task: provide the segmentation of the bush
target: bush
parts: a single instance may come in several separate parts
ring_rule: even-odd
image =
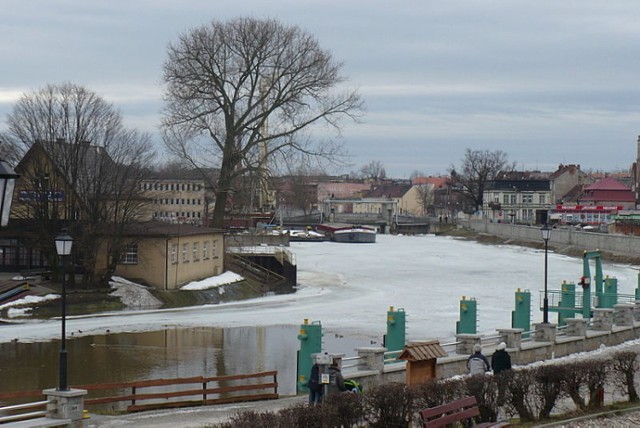
[[[365,399],[364,394],[346,392],[339,394],[334,394],[329,396],[324,400],[320,410],[323,413],[321,418],[323,422],[323,427],[350,427],[364,420],[366,412]],[[291,425],[298,427],[299,425]]]
[[[533,379],[533,374],[531,370],[520,369],[518,370],[509,370],[500,374],[501,379],[505,384],[506,388],[505,399],[509,407],[518,414],[521,420],[526,422],[535,420],[534,406],[532,405],[533,389],[534,382]]]
[[[611,375],[612,382],[617,390],[627,395],[630,402],[636,402],[640,400],[635,385],[635,374],[638,370],[639,366],[636,353],[631,351],[622,351],[614,354],[610,363]]]
[[[414,406],[414,390],[401,383],[390,383],[380,385],[370,390],[365,395],[365,401],[367,409],[367,417],[372,427],[390,428],[399,427],[406,427],[412,416],[417,410]]]
[[[474,375],[465,378],[465,384],[469,395],[475,396],[480,414],[480,420],[484,422],[495,421],[497,416],[498,403],[497,405],[498,391],[497,384],[493,376],[481,375]]]
[[[556,404],[557,400],[561,397],[564,391],[564,386],[563,381],[565,368],[561,365],[544,365],[536,367],[532,372],[534,383],[534,388],[538,411],[539,418],[544,419],[548,418]]]
[[[451,378],[449,379],[430,379],[425,383],[414,387],[414,398],[416,407],[420,410],[426,408],[434,407],[454,401],[467,395],[465,382],[460,378]]]

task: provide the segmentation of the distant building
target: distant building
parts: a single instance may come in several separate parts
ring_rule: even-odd
[[[150,202],[146,207],[147,215],[145,219],[171,223],[177,223],[199,225],[207,225],[209,214],[213,209],[215,198],[212,188],[198,171],[183,171],[176,175],[166,174],[158,175],[142,181],[139,184],[142,195]]]
[[[224,248],[224,231],[210,228],[183,224],[169,224],[161,222],[130,223],[123,234],[124,248],[117,263],[115,274],[122,277],[151,286],[160,290],[171,290],[179,288],[189,282],[216,276],[223,272]],[[106,247],[101,246],[98,259],[103,262],[108,260]]]
[[[539,224],[545,222],[552,194],[551,183],[549,179],[532,179],[528,180],[494,180],[490,182],[484,192],[483,205],[483,210],[485,217],[492,221],[512,223]]]
[[[621,206],[625,209],[635,209],[635,196],[633,191],[627,186],[611,177],[607,177],[591,185],[584,188],[582,196],[578,200],[579,205],[599,206],[610,205],[614,205]]]

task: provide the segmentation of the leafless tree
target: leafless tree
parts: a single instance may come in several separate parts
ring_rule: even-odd
[[[22,161],[18,165],[21,175],[18,185],[32,196],[16,202],[23,205],[23,209],[17,211],[39,223],[38,247],[47,251],[53,266],[57,266],[53,242],[62,227],[68,227],[75,236],[74,251],[80,254],[86,271],[83,281],[87,286],[96,282],[104,284],[114,271],[123,245],[123,229],[126,224],[139,218],[145,202],[141,197],[139,182],[154,154],[149,135],[124,127],[120,113],[101,97],[79,85],[65,83],[56,85],[49,85],[39,90],[24,94],[14,106],[7,119],[7,129],[2,135],[2,142],[11,146]],[[105,243],[109,257],[107,261],[97,261],[99,245]],[[23,158],[27,152],[37,157],[36,161]],[[99,272],[97,266],[108,266]]]
[[[453,166],[450,167],[450,184],[453,190],[462,194],[469,204],[477,211],[483,206],[483,194],[486,187],[487,183],[495,178],[499,172],[507,170],[513,170],[516,164],[509,164],[507,158],[507,154],[499,150],[495,151],[466,149],[465,154],[459,171]]]
[[[170,151],[197,167],[216,166],[221,170],[216,186],[216,203],[213,216],[213,227],[222,227],[226,203],[237,179],[252,174],[268,180],[272,165],[282,161],[294,153],[336,161],[341,147],[333,140],[313,142],[307,133],[324,126],[339,132],[342,118],[356,119],[361,109],[361,100],[356,91],[337,92],[335,88],[345,80],[340,74],[341,66],[327,51],[322,49],[314,37],[297,27],[287,27],[276,21],[250,18],[238,18],[226,22],[216,21],[183,34],[168,49],[168,58],[164,64],[165,104],[163,123],[166,144]]]
[[[359,173],[360,177],[365,178],[363,179],[380,180],[386,178],[386,172],[383,163],[379,161],[372,161],[367,164],[361,167]]]
[[[416,196],[418,205],[420,206],[423,215],[428,214],[430,210],[433,206],[435,201],[435,193],[434,186],[427,184],[423,184],[419,185],[416,185],[417,194]]]

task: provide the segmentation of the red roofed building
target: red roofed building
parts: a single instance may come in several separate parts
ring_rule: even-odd
[[[636,204],[634,192],[630,188],[618,181],[610,177],[607,177],[589,186],[584,188],[583,195],[579,198],[578,205],[600,206],[603,205],[614,205],[621,206],[625,209],[634,209]]]

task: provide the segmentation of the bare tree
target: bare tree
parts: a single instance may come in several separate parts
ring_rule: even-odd
[[[99,96],[81,86],[65,83],[57,85],[49,85],[42,89],[23,95],[7,118],[8,130],[2,134],[2,142],[11,146],[21,161],[16,168],[21,174],[19,185],[31,196],[15,202],[24,206],[18,211],[28,218],[35,219],[39,227],[37,247],[47,252],[52,266],[57,266],[53,242],[62,227],[68,227],[76,239],[73,250],[81,254],[86,273],[82,281],[87,285],[108,280],[115,269],[123,242],[122,231],[125,225],[140,216],[145,202],[141,197],[138,183],[153,155],[149,135],[125,128],[120,114],[114,107]],[[109,260],[98,263],[97,256],[100,244],[106,244]],[[97,265],[108,267],[97,272]]]
[[[433,185],[425,184],[416,185],[417,195],[416,193],[417,202],[421,209],[423,215],[428,214],[433,206],[435,201],[435,190]]]
[[[339,93],[333,89],[345,80],[340,74],[341,64],[334,61],[330,53],[322,49],[315,38],[297,27],[287,27],[274,20],[262,20],[251,18],[239,18],[226,22],[215,21],[182,35],[168,49],[168,58],[164,64],[165,106],[163,124],[167,148],[196,167],[219,166],[220,174],[216,186],[216,201],[213,217],[213,226],[222,228],[225,208],[229,196],[234,190],[234,180],[252,173],[267,181],[272,165],[294,153],[334,160],[340,153],[340,146],[330,140],[313,143],[304,132],[324,125],[339,132],[341,120],[346,117],[356,119],[362,104],[356,91]]]
[[[454,166],[450,166],[450,184],[454,192],[458,192],[463,195],[464,199],[477,211],[483,206],[483,194],[488,182],[496,178],[499,172],[507,170],[513,170],[516,164],[509,164],[507,160],[507,154],[501,151],[477,150],[466,149],[459,172]]]
[[[361,167],[359,172],[361,177],[367,179],[376,180],[374,181],[380,180],[386,178],[386,172],[383,163],[379,161],[370,161],[369,163]]]

